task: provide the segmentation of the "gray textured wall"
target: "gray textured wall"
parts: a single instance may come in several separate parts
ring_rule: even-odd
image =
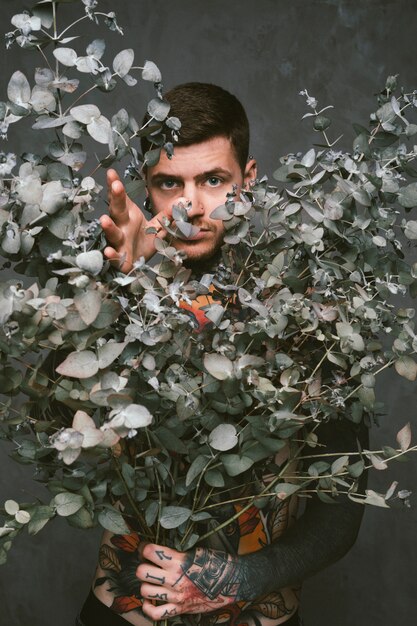
[[[417,20],[417,2],[412,0],[128,0],[100,0],[102,10],[117,9],[126,37],[108,36],[115,50],[133,46],[139,60],[151,58],[159,65],[167,88],[181,82],[196,80],[218,83],[233,91],[245,103],[252,125],[252,152],[259,158],[261,173],[272,173],[280,155],[306,148],[309,141],[314,140],[301,116],[305,111],[299,89],[306,88],[324,104],[335,104],[335,131],[345,132],[346,146],[350,145],[348,121],[365,122],[373,104],[372,94],[383,87],[387,74],[400,73],[402,83],[408,87],[417,87],[414,55]],[[417,589],[415,574],[416,555],[417,505],[415,498],[412,510],[391,510],[367,509],[358,542],[346,558],[304,584],[303,610],[306,626],[385,626],[414,624],[413,610]],[[78,531],[58,522],[42,535],[21,541],[10,556],[9,565],[0,570],[0,624],[6,626],[72,626],[77,608],[87,592],[97,550],[98,533]],[[416,386],[389,373],[380,384],[380,396],[386,401],[387,413],[380,428],[372,429],[373,444],[394,443],[396,431],[408,420],[416,421]],[[6,447],[2,445],[0,467],[0,501],[12,496],[27,499],[38,493],[30,479],[30,472],[7,460]],[[403,488],[414,489],[417,463],[415,458],[408,463],[395,465],[390,472],[373,473],[370,487],[385,490],[393,478],[399,479]],[[124,93],[118,89],[110,100],[113,111],[122,106],[139,110],[151,93],[149,87],[140,86]],[[16,49],[1,58],[2,95],[8,78],[16,68],[30,70],[30,56]],[[3,32],[9,30],[9,17],[24,6],[22,0],[0,0]],[[19,151],[33,149],[33,145],[18,127],[10,132],[8,150]]]

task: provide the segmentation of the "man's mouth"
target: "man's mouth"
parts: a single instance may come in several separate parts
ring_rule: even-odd
[[[205,237],[210,231],[210,229],[204,228],[200,228],[199,232],[195,235],[187,239],[187,241],[196,241],[201,239]]]

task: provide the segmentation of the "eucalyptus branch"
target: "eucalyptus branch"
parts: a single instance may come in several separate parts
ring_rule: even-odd
[[[117,475],[123,484],[125,489],[125,494],[128,500],[131,507],[134,512],[137,519],[141,525],[142,531],[147,534],[148,537],[153,537],[149,530],[140,510],[137,506],[131,494],[128,486],[121,470],[119,461],[117,457],[113,455],[113,460]]]

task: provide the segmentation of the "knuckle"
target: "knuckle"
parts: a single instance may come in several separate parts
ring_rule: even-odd
[[[143,547],[142,552],[142,554],[145,559],[146,559],[150,558],[153,554],[154,550],[153,548],[153,544],[148,543]]]

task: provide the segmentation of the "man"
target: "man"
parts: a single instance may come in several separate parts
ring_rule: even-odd
[[[281,507],[275,503],[261,513],[253,506],[245,522],[246,530],[230,528],[230,536],[237,532],[236,540],[199,547],[184,553],[161,546],[139,543],[139,535],[121,538],[105,532],[93,589],[80,616],[80,626],[131,624],[146,626],[151,622],[173,617],[192,615],[203,623],[249,624],[253,626],[298,625],[299,584],[307,577],[343,556],[356,539],[363,508],[346,500],[330,507],[316,498],[310,500],[303,515],[296,520],[295,499]],[[173,239],[172,245],[187,255],[186,263],[195,269],[215,257],[222,244],[224,230],[222,221],[209,217],[213,210],[224,202],[228,193],[248,188],[256,177],[256,162],[248,156],[249,142],[248,120],[240,102],[229,93],[214,85],[191,83],[174,88],[165,96],[171,105],[170,114],[179,118],[182,124],[181,134],[172,159],[162,152],[159,164],[146,169],[147,200],[153,216],[148,222],[138,207],[127,197],[123,184],[114,170],[108,172],[110,215],[101,217],[101,223],[109,245],[104,252],[108,259],[121,265],[122,271],[129,271],[137,257],[148,259],[155,253],[155,238],[167,237],[161,216],[170,217],[173,204],[190,203],[189,220],[201,230],[190,240]],[[336,452],[356,448],[357,434],[348,425],[335,423],[321,427],[320,442],[327,446],[327,451]],[[277,466],[285,462],[289,452],[286,448],[274,459]],[[135,567],[128,583],[128,554]],[[230,542],[235,546],[236,554],[229,553]],[[142,147],[145,152],[150,147],[145,139]],[[155,226],[153,234],[145,232]],[[114,572],[114,562],[120,564]]]

